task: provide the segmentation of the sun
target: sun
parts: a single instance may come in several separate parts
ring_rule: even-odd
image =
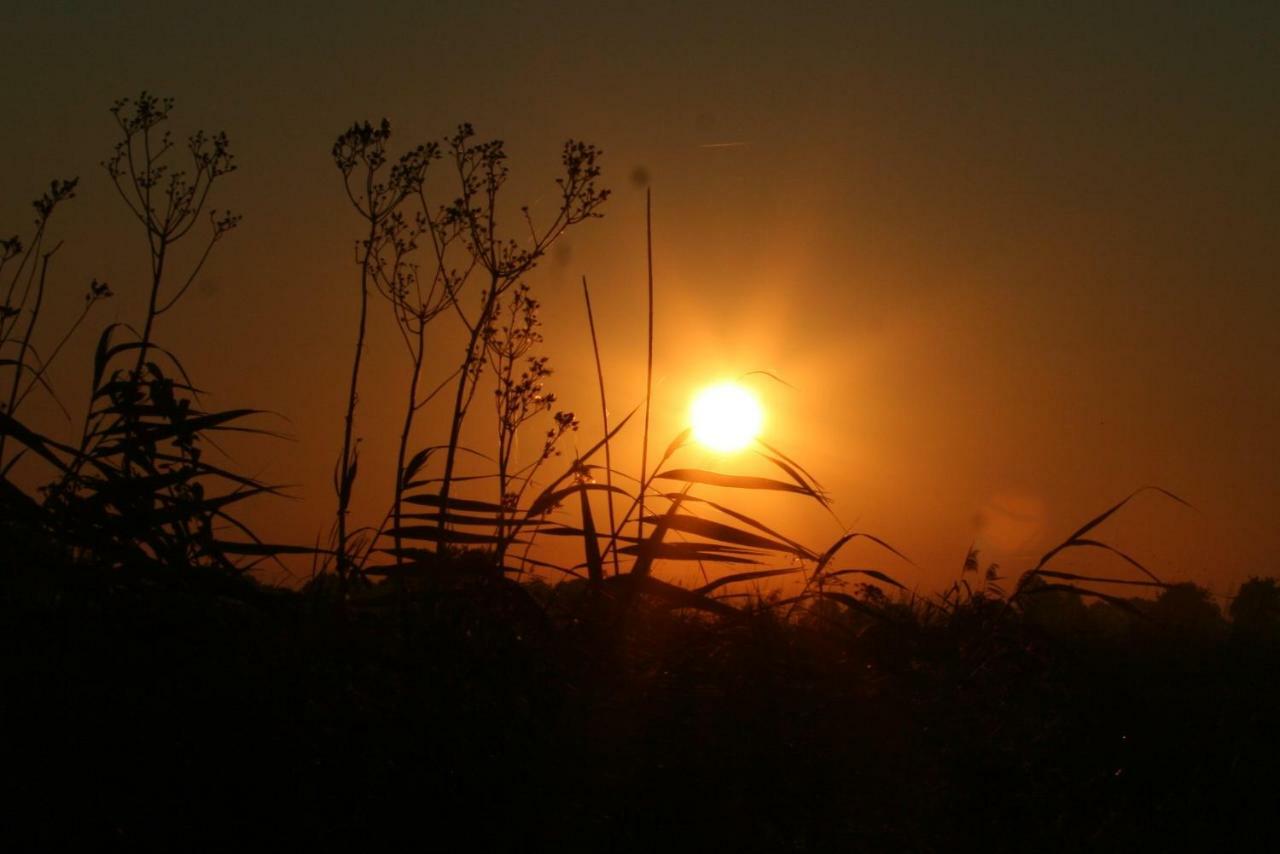
[[[763,411],[758,401],[752,393],[737,383],[728,381],[705,388],[694,397],[691,408],[691,422],[694,439],[713,450],[726,453],[741,450],[751,443],[760,432],[763,424]]]

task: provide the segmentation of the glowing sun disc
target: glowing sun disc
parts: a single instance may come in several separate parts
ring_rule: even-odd
[[[743,449],[753,441],[760,432],[763,424],[763,411],[758,401],[748,390],[733,382],[725,382],[704,389],[695,396],[691,409],[691,420],[694,438],[703,445],[720,452],[731,452]]]

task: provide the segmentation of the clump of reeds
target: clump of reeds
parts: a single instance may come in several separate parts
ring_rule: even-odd
[[[144,92],[135,99],[121,99],[111,109],[120,137],[103,166],[123,204],[146,239],[148,267],[145,312],[136,324],[112,323],[102,330],[93,358],[90,397],[78,440],[62,442],[17,421],[17,409],[38,383],[45,388],[47,367],[95,303],[111,294],[107,285],[93,281],[83,311],[44,361],[38,359],[32,337],[40,316],[49,261],[57,246],[44,251],[46,228],[53,210],[72,195],[76,181],[56,182],[37,204],[36,236],[17,265],[13,282],[27,274],[19,299],[6,299],[3,340],[7,345],[19,320],[25,321],[0,437],[0,461],[11,437],[22,449],[3,466],[4,506],[8,512],[21,512],[34,527],[69,548],[79,559],[108,566],[243,569],[240,556],[269,557],[284,549],[263,543],[231,513],[235,504],[274,488],[207,460],[206,449],[220,431],[265,432],[242,423],[255,409],[206,410],[199,392],[177,356],[156,340],[157,324],[188,292],[215,246],[239,224],[240,216],[208,206],[212,188],[236,168],[226,135],[197,131],[179,144],[167,126],[173,102]],[[38,502],[7,480],[12,466],[25,454],[39,459],[54,471]],[[196,261],[183,270],[177,264],[174,248],[194,235],[202,220],[209,225]],[[17,257],[17,242],[5,242],[5,258]]]

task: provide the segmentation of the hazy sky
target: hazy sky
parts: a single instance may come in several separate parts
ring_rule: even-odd
[[[604,147],[605,183],[616,190],[601,220],[577,228],[532,281],[542,299],[557,392],[583,418],[583,446],[600,432],[578,277],[592,281],[614,414],[629,410],[643,395],[644,195],[632,174],[643,168],[652,186],[658,311],[655,445],[681,428],[690,391],[721,376],[768,369],[791,384],[756,383],[770,410],[768,439],[802,460],[835,495],[841,520],[892,540],[921,567],[875,558],[906,581],[932,586],[954,577],[971,542],[1015,572],[1081,522],[1140,485],[1157,484],[1183,495],[1196,511],[1148,498],[1106,528],[1107,537],[1171,576],[1199,581],[1224,594],[1249,573],[1280,573],[1280,278],[1280,51],[1280,6],[1273,2],[804,4],[688,3],[40,3],[3,4],[0,231],[19,231],[29,220],[27,204],[53,176],[82,175],[81,194],[59,224],[58,304],[70,310],[90,275],[109,280],[119,295],[96,320],[138,317],[146,257],[98,165],[114,141],[109,103],[144,88],[178,98],[174,127],[226,129],[241,162],[214,203],[242,211],[245,225],[220,248],[190,301],[164,318],[159,331],[223,405],[255,405],[285,413],[297,442],[238,449],[243,467],[296,487],[299,500],[255,512],[265,536],[309,542],[327,523],[357,295],[351,245],[358,228],[328,154],[334,136],[356,119],[390,117],[403,144],[440,137],[462,120],[509,143],[513,200],[550,201],[559,142],[572,135]],[[378,317],[360,415],[366,463],[356,502],[367,523],[387,503],[402,357],[384,311]],[[768,510],[816,547],[840,532],[830,517],[790,504]],[[84,400],[91,333],[55,374],[68,402]]]

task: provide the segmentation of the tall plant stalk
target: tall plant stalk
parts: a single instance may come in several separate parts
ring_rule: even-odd
[[[361,366],[367,332],[369,295],[377,276],[383,269],[388,242],[394,245],[396,214],[403,202],[421,188],[430,154],[426,146],[420,146],[402,155],[384,177],[383,172],[390,162],[386,147],[391,134],[390,123],[384,118],[376,128],[368,122],[357,123],[337,138],[332,149],[332,156],[342,176],[344,189],[351,204],[366,223],[365,238],[357,244],[360,267],[360,295],[355,347],[346,399],[342,444],[334,481],[337,500],[335,530],[336,569],[340,586],[349,585],[355,566],[349,547],[348,516],[352,493],[358,470],[358,454],[354,432]]]
[[[508,177],[504,144],[499,140],[473,144],[473,129],[463,124],[449,142],[449,151],[460,183],[460,195],[448,211],[461,230],[468,253],[488,279],[478,316],[472,321],[458,305],[458,313],[469,333],[456,387],[438,503],[437,552],[446,549],[449,506],[464,421],[483,371],[486,340],[502,298],[534,269],[552,243],[569,228],[589,218],[599,216],[597,210],[610,193],[597,188],[599,150],[591,145],[570,139],[562,149],[563,174],[555,180],[561,194],[550,223],[539,229],[528,206],[520,208],[528,238],[523,240],[500,235],[498,225],[500,192]]]
[[[639,516],[637,522],[637,537],[643,541],[644,536],[645,494],[648,484],[648,455],[652,390],[654,338],[654,285],[653,276],[652,243],[651,191],[646,187],[646,249],[647,271],[647,338],[646,383],[640,471]]]

